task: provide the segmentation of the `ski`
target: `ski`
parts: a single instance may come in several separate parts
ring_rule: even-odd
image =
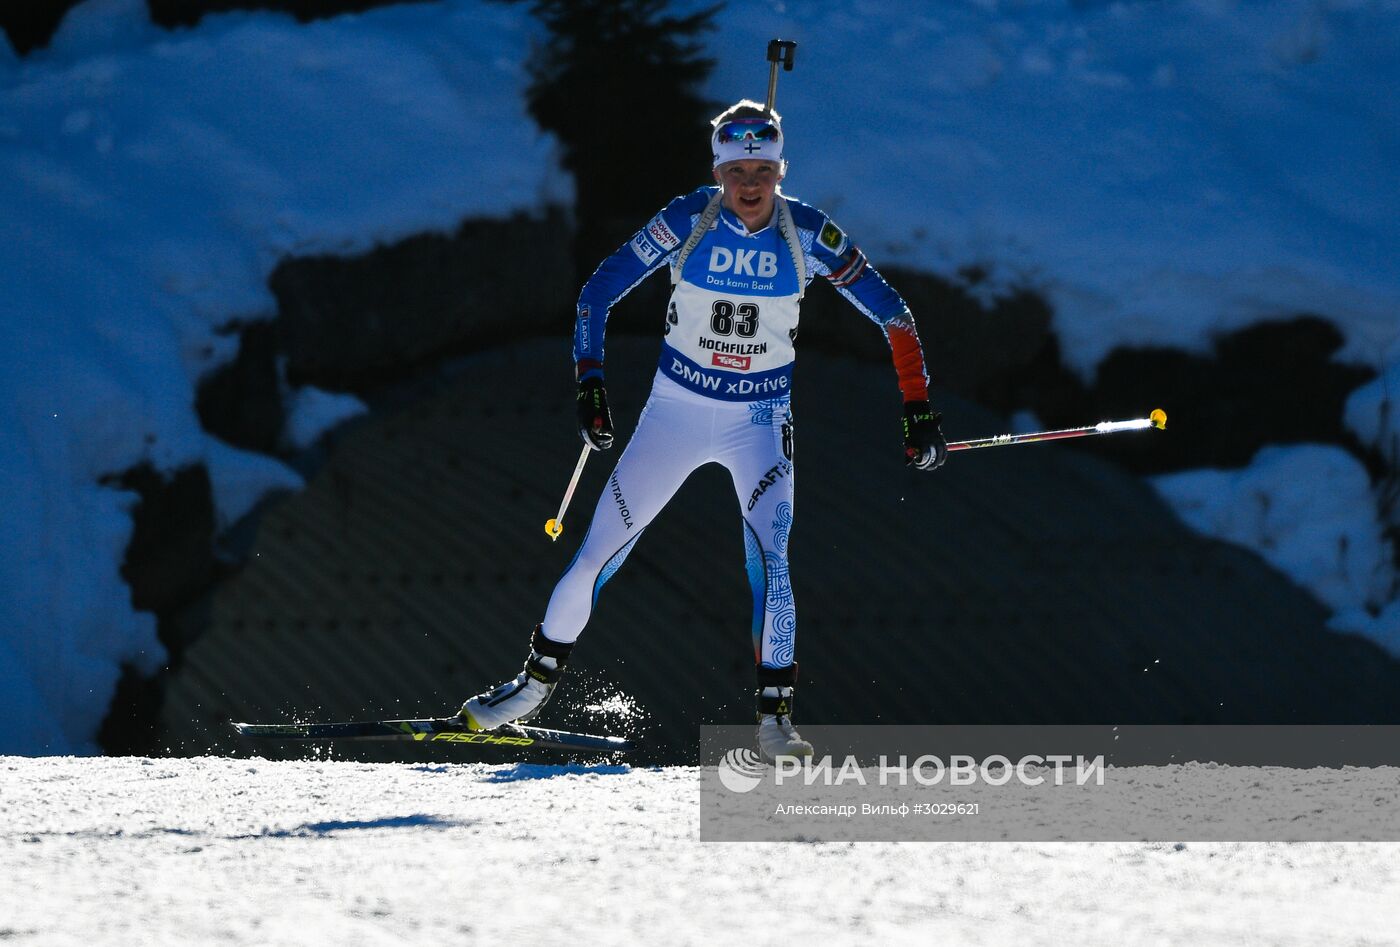
[[[447,718],[309,723],[232,723],[233,728],[242,736],[263,739],[294,740],[408,740],[419,742],[502,747],[625,753],[633,749],[632,742],[619,737],[561,731],[528,726],[508,725],[489,731],[471,731],[460,717]]]

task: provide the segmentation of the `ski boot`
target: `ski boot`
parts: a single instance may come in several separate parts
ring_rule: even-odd
[[[556,686],[567,664],[573,645],[552,642],[543,635],[542,626],[537,625],[531,637],[531,652],[521,672],[513,679],[466,701],[458,714],[474,732],[492,730],[509,723],[528,720],[538,714]]]
[[[766,761],[772,762],[781,757],[810,757],[813,753],[813,745],[801,737],[791,721],[797,667],[796,663],[784,668],[758,667],[757,720],[756,742],[760,753]]]

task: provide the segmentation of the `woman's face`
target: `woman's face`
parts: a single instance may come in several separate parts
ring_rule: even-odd
[[[738,216],[751,232],[767,226],[774,208],[776,187],[783,178],[776,163],[770,160],[740,159],[723,164],[714,170],[714,177],[723,190],[723,204]]]

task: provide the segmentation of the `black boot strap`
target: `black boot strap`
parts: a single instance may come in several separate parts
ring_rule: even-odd
[[[565,668],[565,662],[559,662],[554,668],[546,667],[540,659],[545,656],[533,652],[524,666],[525,673],[530,677],[544,684],[553,685],[561,678]]]
[[[566,664],[573,649],[574,645],[552,641],[544,636],[541,625],[537,625],[531,637],[531,647],[533,651],[541,655],[554,658],[561,667]]]
[[[790,687],[795,686],[798,676],[798,663],[794,662],[786,667],[776,668],[768,667],[760,665],[756,668],[757,682],[760,688],[768,686],[783,686]]]
[[[765,696],[762,690],[756,691],[758,714],[763,715],[791,716],[793,712],[793,694],[789,692],[788,696]]]

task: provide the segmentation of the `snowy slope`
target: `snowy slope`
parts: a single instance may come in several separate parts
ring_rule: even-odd
[[[1204,351],[1210,334],[1267,318],[1315,311],[1339,322],[1348,340],[1343,356],[1378,364],[1400,337],[1400,190],[1393,185],[1400,158],[1400,118],[1391,93],[1400,81],[1400,4],[1390,0],[1283,0],[1271,3],[1192,0],[979,0],[934,4],[894,4],[868,0],[761,1],[729,4],[711,46],[720,62],[707,90],[718,101],[765,97],[767,38],[778,36],[799,42],[794,71],[779,78],[778,107],[785,117],[790,192],[825,208],[860,241],[871,257],[955,276],[960,268],[979,263],[991,271],[989,291],[1020,283],[1047,294],[1067,360],[1086,374],[1118,343],[1163,344]]]
[[[1239,471],[1197,470],[1153,478],[1152,483],[1186,523],[1198,532],[1256,549],[1268,561],[1337,612],[1330,624],[1333,629],[1367,635],[1400,659],[1400,605],[1393,604],[1396,581],[1394,555],[1375,516],[1367,473],[1358,461],[1340,448],[1323,445],[1262,448],[1247,467]]]
[[[146,461],[163,471],[203,461],[209,468],[221,522],[233,522],[271,488],[298,488],[301,478],[280,463],[220,444],[202,432],[192,406],[197,379],[233,355],[238,338],[217,332],[235,319],[266,318],[276,309],[266,279],[280,258],[293,253],[354,252],[425,230],[451,230],[462,218],[538,207],[559,188],[550,145],[523,111],[523,63],[531,25],[523,9],[475,1],[397,7],[302,26],[279,14],[229,14],[171,34],[148,24],[144,0],[93,0],[69,13],[50,49],[20,61],[0,58],[0,269],[7,290],[0,325],[0,687],[0,720],[36,720],[32,729],[0,737],[0,746],[30,752],[88,750],[124,661],[153,672],[164,660],[151,615],[134,613],[117,570],[130,534],[132,496],[97,485],[98,478]],[[292,404],[290,436],[303,443],[357,405],[305,392]]]
[[[341,945],[513,943],[708,944],[740,942],[951,944],[1067,943],[1116,946],[1129,943],[1239,945],[1400,944],[1400,848],[1392,844],[699,843],[696,769],[631,770],[624,766],[376,765],[202,758],[188,760],[0,758],[0,936],[22,945],[119,944]]]
[[[522,6],[463,0],[398,6],[301,25],[280,14],[241,13],[210,17],[194,28],[166,33],[147,23],[144,0],[91,0],[70,12],[50,49],[20,60],[0,42],[0,270],[7,290],[0,325],[0,718],[40,721],[0,737],[6,751],[88,751],[123,661],[150,672],[163,662],[150,616],[133,612],[117,570],[130,533],[130,495],[95,485],[98,478],[147,460],[163,472],[201,461],[210,467],[221,521],[232,522],[270,489],[297,487],[300,479],[280,463],[218,444],[200,430],[191,406],[197,379],[233,355],[234,339],[218,328],[272,312],[266,275],[285,253],[351,252],[478,214],[500,214],[568,198],[569,183],[523,107],[524,65],[535,26]],[[1349,356],[1400,369],[1400,274],[1392,252],[1400,236],[1400,121],[1388,98],[1399,77],[1400,3],[1395,0],[1096,2],[1089,0],[982,0],[944,4],[758,0],[728,4],[707,44],[719,65],[706,90],[716,101],[763,94],[767,71],[760,52],[774,34],[799,41],[798,68],[779,83],[792,163],[789,191],[830,210],[879,262],[897,262],[951,275],[974,263],[989,270],[985,293],[1024,283],[1048,294],[1069,361],[1085,373],[1116,343],[1158,343],[1200,348],[1212,331],[1309,309],[1341,322]],[[1336,626],[1400,642],[1396,576],[1384,592],[1386,542],[1367,543],[1374,555],[1340,583],[1359,592],[1347,601],[1328,596],[1328,573],[1290,572],[1339,610]],[[359,406],[306,390],[291,398],[290,438],[303,444]],[[1381,428],[1389,386],[1358,396],[1347,420],[1366,439]],[[1373,536],[1376,511],[1360,495],[1339,515],[1345,535]],[[1249,473],[1249,490],[1286,497],[1294,484],[1265,476],[1294,468],[1276,463]],[[1189,504],[1218,505],[1229,476]],[[1229,534],[1269,555],[1266,533]],[[1306,522],[1269,526],[1302,537]]]
[[[1034,288],[1053,303],[1055,331],[1068,364],[1087,376],[1114,346],[1157,344],[1207,352],[1212,335],[1264,319],[1314,312],[1338,323],[1347,341],[1339,357],[1376,365],[1386,373],[1348,405],[1347,422],[1368,443],[1379,443],[1382,426],[1393,431],[1400,363],[1400,116],[1390,92],[1400,84],[1400,3],[1345,0],[1106,2],[1059,0],[988,0],[935,4],[766,0],[727,6],[711,48],[722,53],[707,92],[719,102],[766,93],[765,42],[774,35],[798,41],[795,70],[779,76],[778,106],[786,121],[789,192],[829,210],[877,262],[894,262],[955,278],[973,264],[989,274],[974,290],[993,295],[1015,285]],[[1250,547],[1338,611],[1332,627],[1366,635],[1400,656],[1400,581],[1391,544],[1380,536],[1379,499],[1360,463],[1336,450],[1305,444],[1284,460],[1271,450],[1240,471],[1204,471],[1156,481],[1162,494],[1197,531]],[[926,343],[937,345],[939,313],[917,313]],[[1262,502],[1269,510],[1267,527],[1253,511]]]

